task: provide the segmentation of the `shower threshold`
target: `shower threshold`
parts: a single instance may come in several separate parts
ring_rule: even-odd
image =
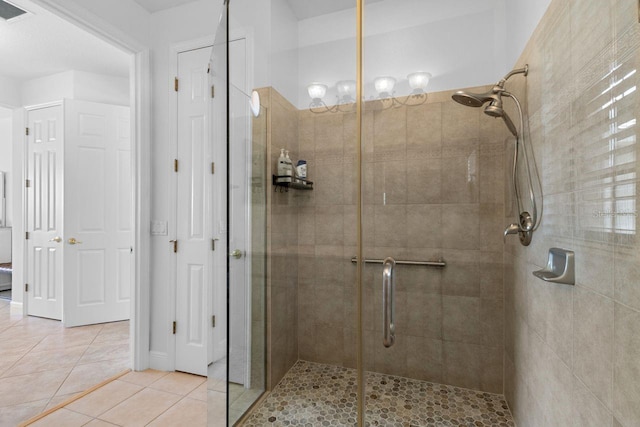
[[[383,374],[366,372],[366,402],[365,417],[367,426],[397,426],[401,427],[428,426],[515,426],[503,395],[489,393]],[[255,408],[243,425],[247,427],[270,426],[356,426],[357,397],[356,370],[348,368],[302,361],[298,361],[262,403]]]

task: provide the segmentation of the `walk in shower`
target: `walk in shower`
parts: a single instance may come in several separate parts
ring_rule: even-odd
[[[581,206],[572,186],[560,188],[557,176],[572,167],[575,152],[565,148],[558,129],[564,125],[571,132],[561,134],[572,143],[592,118],[611,106],[587,109],[568,88],[557,40],[568,38],[560,29],[578,28],[596,1],[545,1],[525,11],[518,1],[324,0],[228,0],[218,32],[224,43],[211,67],[229,72],[227,132],[218,136],[228,142],[228,288],[227,425],[264,426],[306,425],[385,426],[475,425],[512,426],[519,418],[526,425],[554,425],[557,410],[585,403],[562,401],[564,386],[572,399],[599,394],[571,367],[560,341],[572,341],[572,302],[592,281],[577,271],[577,287],[541,281],[530,273],[543,267],[551,246],[575,250],[577,268],[588,263],[583,257],[602,250],[604,242],[593,244],[593,233],[579,237],[580,225],[563,225]],[[609,126],[609,139],[630,128],[637,103],[631,89],[637,77],[628,69],[634,61],[629,44],[611,42],[615,53],[605,69],[578,74],[583,89],[609,80],[610,97],[622,108],[598,119],[605,124],[625,116],[624,127]],[[620,38],[634,27],[622,17],[632,1],[620,0],[606,10]],[[606,206],[612,194],[635,202],[635,184],[609,188],[592,205]],[[635,133],[600,147],[614,157],[635,143]],[[613,225],[612,245],[633,246]],[[210,404],[210,425],[220,425],[219,406]],[[533,360],[526,351],[547,352]],[[635,183],[635,173],[624,178]],[[576,391],[585,384],[589,392]]]

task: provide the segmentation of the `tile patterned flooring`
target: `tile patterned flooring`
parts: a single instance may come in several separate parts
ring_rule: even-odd
[[[513,420],[503,396],[421,381],[368,372],[366,376],[366,425],[371,426],[514,426]],[[297,425],[310,427],[323,426],[352,426],[356,424],[356,370],[347,368],[299,361],[245,423],[244,427]]]
[[[137,426],[174,427],[178,426],[203,427],[207,425],[207,402],[208,396],[206,378],[185,373],[149,370],[141,372],[131,372],[119,378],[33,423],[32,427],[44,427],[61,426],[68,427],[93,426]],[[210,402],[215,404],[220,402]]]
[[[129,368],[129,322],[121,322],[73,328],[63,328],[60,321],[10,314],[10,301],[0,299],[0,426],[15,426],[22,422]]]

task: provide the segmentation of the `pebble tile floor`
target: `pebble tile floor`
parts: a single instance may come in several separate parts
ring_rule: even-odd
[[[512,416],[502,395],[487,393],[411,379],[367,372],[366,377],[366,426],[406,427],[421,426],[514,426]],[[286,375],[276,388],[244,424],[245,427],[270,426],[356,426],[356,370],[304,361],[299,361]]]

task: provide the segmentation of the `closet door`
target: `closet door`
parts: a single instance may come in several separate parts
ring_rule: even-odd
[[[64,148],[63,109],[60,105],[28,111],[28,132],[27,139],[28,149],[26,198],[27,196],[27,238],[26,242],[27,252],[27,309],[29,315],[61,320],[62,314],[63,254],[64,250],[63,237],[63,166]]]

